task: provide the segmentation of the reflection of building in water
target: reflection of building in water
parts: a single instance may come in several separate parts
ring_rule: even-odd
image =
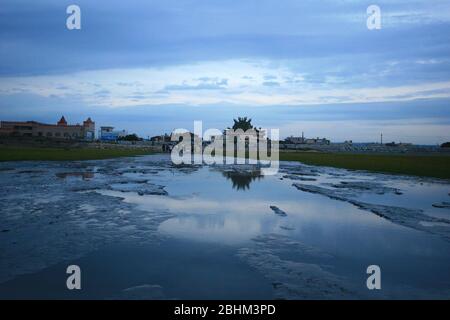
[[[254,180],[259,179],[258,180],[264,177],[261,173],[261,170],[245,171],[236,171],[232,170],[234,171],[225,171],[222,173],[224,177],[228,178],[226,179],[231,179],[233,185],[233,189],[240,190],[245,190],[250,189],[250,185]]]

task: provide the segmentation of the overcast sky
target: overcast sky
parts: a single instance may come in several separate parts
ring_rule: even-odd
[[[450,1],[417,1],[389,0],[385,1],[327,0],[192,0],[122,1],[0,0],[0,120],[36,120],[54,123],[63,115],[71,122],[80,122],[90,115],[99,125],[112,125],[145,136],[168,132],[176,128],[192,129],[194,120],[204,120],[204,129],[214,127],[219,129],[232,125],[232,117],[251,116],[255,125],[270,128],[280,128],[280,136],[300,135],[303,130],[308,137],[324,136],[334,141],[377,141],[382,131],[386,140],[433,144],[450,141]],[[75,3],[81,7],[81,30],[67,30],[66,25],[66,7]],[[382,24],[380,30],[368,30],[366,8],[374,3],[381,8]]]

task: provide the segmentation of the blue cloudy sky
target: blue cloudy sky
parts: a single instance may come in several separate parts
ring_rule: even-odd
[[[388,140],[433,144],[450,141],[450,1],[434,0],[415,1],[393,0],[379,1],[331,0],[176,0],[124,1],[0,0],[0,120],[33,120],[56,122],[63,113],[70,122],[80,122],[89,115],[100,125],[112,125],[146,136],[181,128],[192,129],[194,120],[203,120],[205,128],[223,128],[232,124],[232,117],[251,116],[255,125],[269,128],[280,128],[280,136],[299,135],[303,131],[309,136],[325,136],[334,141],[376,141],[381,131]],[[66,7],[75,3],[81,7],[81,30],[67,30],[66,25]],[[368,30],[366,8],[374,3],[381,8],[382,30]]]

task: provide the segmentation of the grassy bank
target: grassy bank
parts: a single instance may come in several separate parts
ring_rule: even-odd
[[[280,152],[280,159],[287,161],[299,161],[303,163],[311,165],[326,166],[359,170],[364,170],[395,174],[401,174],[432,177],[450,179],[450,156],[444,155],[384,155],[362,154],[327,153],[299,152]]]
[[[364,154],[325,153],[311,152],[280,152],[280,160],[289,161],[298,161],[306,164],[360,170],[364,170],[396,174],[401,174],[432,177],[450,179],[450,156],[444,155],[386,155]],[[148,149],[134,148],[108,148],[104,149],[88,148],[73,148],[69,149],[57,148],[4,147],[0,147],[0,161],[47,160],[53,161],[78,160],[93,160],[151,154],[155,152]]]
[[[0,147],[0,161],[11,161],[34,160],[47,160],[54,161],[77,160],[89,160],[104,159],[149,154],[154,153],[148,149],[116,148],[101,149],[87,148],[74,148],[70,149],[56,148],[38,148]]]

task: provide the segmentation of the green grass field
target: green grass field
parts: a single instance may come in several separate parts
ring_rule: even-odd
[[[289,161],[299,161],[306,164],[322,166],[326,166],[358,170],[364,170],[396,174],[402,174],[450,179],[450,156],[442,155],[385,155],[363,154],[326,153],[310,152],[280,152],[280,160]],[[89,160],[103,159],[141,155],[154,153],[147,149],[133,149],[125,148],[115,149],[111,148],[105,149],[84,148],[74,149],[51,148],[7,147],[0,147],[0,161],[48,160],[52,161]]]
[[[129,149],[125,148],[117,149],[112,148],[108,149],[80,148],[73,149],[51,148],[34,148],[4,147],[0,147],[0,161],[12,161],[35,160],[63,161],[68,160],[89,160],[104,159],[140,155],[151,154],[151,151],[143,149]]]
[[[280,152],[280,160],[291,161],[299,161],[303,163],[311,165],[326,166],[350,169],[359,170],[364,170],[395,174],[404,174],[409,175],[433,177],[446,179],[450,179],[450,156],[444,155],[385,155],[363,154],[328,153],[306,152]]]

